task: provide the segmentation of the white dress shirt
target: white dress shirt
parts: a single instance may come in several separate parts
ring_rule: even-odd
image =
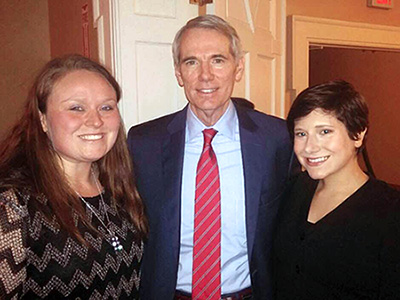
[[[245,214],[245,199],[243,167],[240,141],[238,117],[234,105],[230,102],[228,109],[213,127],[206,127],[195,115],[189,107],[187,112],[186,133],[183,168],[181,210],[181,235],[177,285],[177,289],[191,294],[194,219],[195,184],[197,164],[201,154],[204,140],[202,131],[206,128],[213,128],[218,131],[212,142],[212,146],[217,158],[220,178],[221,202],[221,292],[225,294],[241,290],[251,286],[248,259]]]

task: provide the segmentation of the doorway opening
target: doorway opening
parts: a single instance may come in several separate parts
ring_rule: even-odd
[[[352,83],[359,92],[365,97],[370,109],[370,129],[367,143],[370,160],[377,177],[392,184],[400,185],[400,159],[397,152],[400,147],[400,140],[396,134],[396,130],[400,125],[400,93],[395,87],[399,77],[400,63],[400,28],[394,27],[297,16],[290,16],[288,30],[289,35],[288,48],[288,90],[292,101],[298,93],[308,86],[335,79],[343,79]]]
[[[329,47],[316,47],[311,45],[309,53],[309,86],[333,80],[342,79],[351,83],[364,96],[370,111],[369,117],[370,123],[367,142],[368,154],[373,170],[377,177],[391,183],[400,185],[399,175],[400,163],[398,152],[400,148],[400,139],[397,134],[400,123],[400,93],[397,86],[400,74],[400,53],[391,51]]]

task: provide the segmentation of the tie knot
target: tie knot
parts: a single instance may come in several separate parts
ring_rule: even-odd
[[[203,130],[204,140],[204,144],[207,145],[211,145],[211,142],[213,138],[214,138],[217,133],[217,131],[215,129],[211,128],[207,129],[205,129]]]

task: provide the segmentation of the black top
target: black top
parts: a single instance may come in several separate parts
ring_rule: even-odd
[[[104,194],[105,205],[110,221],[109,226],[118,238],[123,247],[122,251],[116,252],[110,242],[110,235],[94,215],[91,210],[86,208],[86,215],[91,225],[104,234],[97,234],[83,225],[75,214],[74,218],[79,230],[88,245],[85,245],[69,235],[55,220],[51,222],[45,218],[40,208],[46,209],[47,200],[43,197],[32,197],[29,192],[11,189],[5,190],[0,188],[0,299],[39,299],[43,298],[54,299],[137,299],[139,286],[140,266],[142,255],[142,243],[133,224],[129,222],[123,210],[116,211],[110,203],[111,196]],[[92,206],[104,223],[108,223],[104,213],[104,207],[99,202],[100,196],[89,198],[85,198]]]
[[[274,246],[274,261],[276,286],[275,290],[277,299],[400,299],[400,193],[394,190],[383,182],[371,178],[352,195],[327,215],[314,224],[308,222],[307,218],[311,201],[318,183],[303,173],[297,179],[289,192],[280,215],[280,220]]]

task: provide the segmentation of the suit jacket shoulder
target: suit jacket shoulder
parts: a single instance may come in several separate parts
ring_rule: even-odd
[[[277,160],[286,162],[279,168],[280,172],[284,171],[286,165],[292,158],[292,150],[293,146],[289,136],[286,124],[286,121],[280,118],[260,112],[256,110],[238,106],[236,106],[238,115],[241,133],[241,138],[245,141],[255,143],[261,145],[269,150],[270,155],[274,154]]]
[[[259,111],[251,109],[236,106],[237,112],[238,112],[239,120],[246,119],[245,115],[247,115],[250,120],[263,132],[266,134],[278,135],[285,139],[289,138],[285,120],[275,116],[269,115]]]
[[[128,142],[131,137],[140,136],[155,136],[160,135],[167,134],[170,129],[175,130],[173,129],[181,128],[185,126],[187,106],[180,111],[148,121],[131,127],[128,133]]]

